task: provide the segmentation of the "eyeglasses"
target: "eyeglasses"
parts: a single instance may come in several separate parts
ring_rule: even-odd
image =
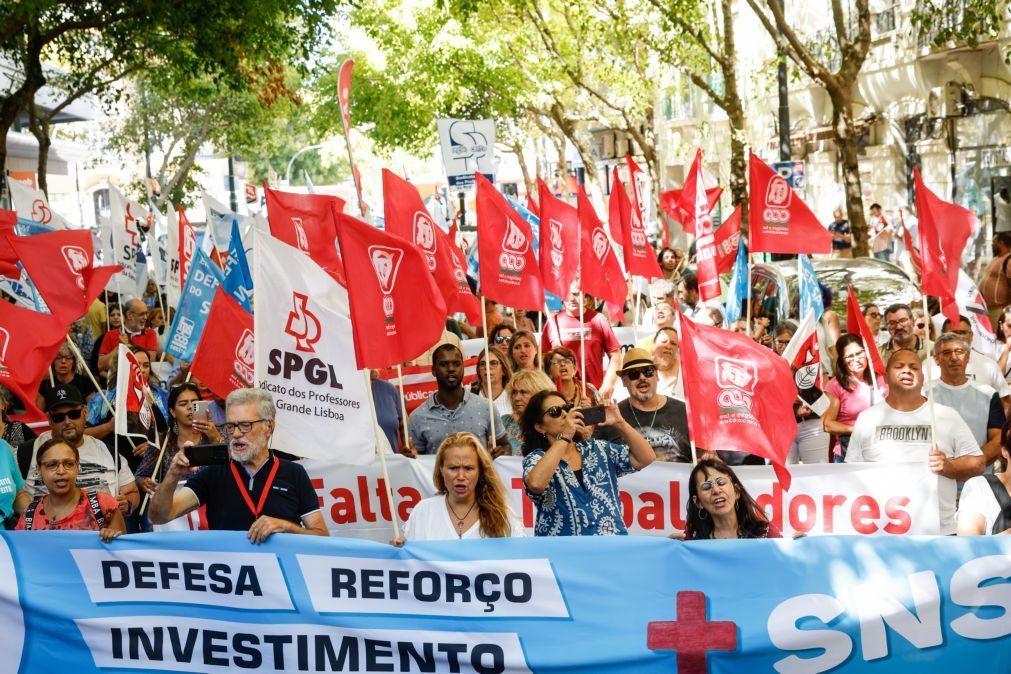
[[[866,357],[866,352],[863,350],[861,350],[844,356],[844,361],[851,361]]]
[[[499,366],[501,365],[500,361],[496,359],[488,361],[492,367]],[[486,366],[486,360],[482,359],[478,361],[477,368],[481,368]]]
[[[641,376],[645,376],[647,379],[653,377],[656,373],[656,368],[651,366],[650,367],[640,368],[625,371],[622,375],[633,381],[637,381]]]
[[[80,408],[71,410],[65,412],[51,413],[48,415],[53,423],[62,423],[68,418],[72,420],[76,420],[80,419],[83,413],[83,409]]]
[[[552,406],[543,412],[542,417],[549,416],[556,419],[561,417],[564,414],[570,411],[574,406],[570,403],[562,406]]]
[[[892,320],[887,321],[886,327],[891,328],[897,327],[897,326],[908,323],[911,319],[907,316],[900,319]]]
[[[229,422],[219,426],[224,435],[231,435],[237,428],[243,435],[251,432],[255,424],[270,421],[267,419],[259,419],[251,421]]]
[[[508,342],[511,338],[511,336],[504,336],[500,334],[495,337],[494,341],[496,344],[500,344]]]
[[[785,347],[789,346],[791,340],[789,339],[786,340],[776,339],[775,342],[778,345],[785,348]]]
[[[53,360],[60,361],[71,361],[75,358],[69,354],[57,354]]]
[[[706,492],[711,491],[715,483],[718,486],[723,487],[730,483],[730,479],[726,477],[721,476],[714,479],[702,482],[699,486],[699,490]]]
[[[946,349],[941,351],[940,354],[943,357],[947,358],[953,356],[963,356],[967,354],[967,352],[965,349],[957,348],[955,349]]]
[[[575,359],[567,357],[561,358],[554,358],[549,362],[549,366],[553,367],[556,366],[560,366],[566,363],[573,365],[575,364]]]
[[[76,460],[67,459],[60,461],[58,460],[46,461],[40,464],[41,468],[48,471],[56,471],[61,467],[66,471],[72,471],[77,467],[78,463]]]

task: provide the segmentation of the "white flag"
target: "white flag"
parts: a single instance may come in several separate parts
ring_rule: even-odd
[[[57,230],[74,229],[64,218],[52,210],[43,191],[35,188],[28,184],[17,180],[9,179],[8,183],[13,204],[19,217],[52,227]]]
[[[166,253],[167,265],[166,298],[168,306],[172,308],[178,308],[182,287],[182,282],[180,274],[180,258],[179,254],[180,228],[177,212],[171,203],[167,203],[166,217],[167,223]]]
[[[366,387],[367,375],[355,367],[353,335],[350,321],[347,291],[298,250],[258,230],[254,232],[254,286],[257,290],[255,318],[255,374],[257,386],[273,393],[277,416],[274,444],[278,449],[303,457],[357,464],[368,463],[374,459],[376,438]]]
[[[137,252],[139,240],[139,232],[136,219],[132,212],[132,208],[123,195],[114,187],[110,186],[110,220],[112,247],[112,260],[106,264],[117,264],[123,266],[123,271],[113,275],[109,285],[110,290],[123,294],[123,300],[137,296]]]
[[[973,341],[971,348],[982,354],[996,359],[999,355],[995,333],[989,317],[988,311],[985,301],[976,285],[964,270],[960,269],[955,297],[958,308],[959,314],[968,318],[973,329]]]

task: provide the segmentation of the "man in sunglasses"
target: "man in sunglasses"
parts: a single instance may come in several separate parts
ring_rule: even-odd
[[[632,348],[625,354],[618,374],[629,393],[629,398],[620,402],[618,408],[622,416],[652,447],[659,461],[691,463],[688,423],[685,403],[657,392],[658,378],[656,365],[649,353],[642,348]],[[623,443],[623,439],[611,427],[603,426],[597,428],[597,437],[614,442]]]
[[[85,401],[79,390],[71,385],[61,385],[50,390],[44,401],[52,430],[42,434],[36,440],[26,482],[26,488],[32,498],[46,494],[47,490],[39,472],[35,459],[35,454],[40,446],[52,437],[60,438],[79,451],[80,467],[76,483],[79,488],[94,492],[115,495],[125,516],[135,511],[139,503],[139,491],[127,462],[125,454],[121,452],[117,468],[113,454],[103,442],[85,433],[86,418]]]

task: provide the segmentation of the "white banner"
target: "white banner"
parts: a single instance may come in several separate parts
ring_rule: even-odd
[[[255,321],[255,373],[257,385],[273,394],[277,412],[277,426],[273,441],[276,447],[300,456],[358,464],[373,461],[375,449],[375,434],[366,386],[367,373],[356,369],[347,292],[302,252],[260,231],[255,231],[254,285],[257,290]]]
[[[167,276],[166,287],[166,298],[168,306],[172,308],[178,308],[182,287],[182,281],[180,273],[180,258],[179,253],[180,231],[178,215],[173,205],[169,201],[166,206],[167,233],[166,242]]]
[[[132,207],[118,189],[110,185],[110,220],[112,248],[112,261],[106,263],[122,265],[123,271],[113,275],[108,288],[124,295],[121,299],[124,303],[129,298],[138,296],[137,289],[138,284],[137,271],[137,251],[139,239],[139,232],[137,222],[132,212]]]
[[[52,210],[44,192],[18,180],[8,179],[8,183],[12,202],[19,217],[52,227],[58,230],[76,229],[61,216]]]
[[[449,186],[453,188],[466,188],[474,186],[474,172],[480,172],[493,182],[496,165],[494,156],[495,134],[494,120],[489,119],[479,120],[437,119],[437,125],[441,150]]]

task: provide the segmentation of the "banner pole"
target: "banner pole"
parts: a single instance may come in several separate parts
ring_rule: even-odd
[[[401,412],[403,420],[403,430],[404,452],[409,451],[410,446],[408,426],[408,416],[406,408],[404,382],[402,368],[402,364],[397,364],[398,383],[400,395]]]
[[[581,363],[580,374],[582,390],[582,395],[585,399],[587,395],[586,390],[586,354],[585,339],[584,320],[584,309],[585,303],[584,296],[584,292],[580,289],[579,299],[580,303],[580,311],[579,316],[581,325],[579,330],[580,338],[580,353]],[[559,334],[559,342],[561,338]]]
[[[158,476],[167,447],[168,442],[171,432],[167,432],[164,439],[160,444],[160,450],[154,467],[152,471],[152,479],[157,483]],[[146,493],[139,509],[139,514],[143,515],[151,496],[151,493]],[[191,373],[188,371],[184,383],[190,383]]]
[[[634,303],[633,312],[633,321],[632,325],[633,329],[633,335],[636,345],[639,342],[638,329],[640,315],[639,308],[639,302],[633,292],[633,276],[629,273],[627,280],[627,298],[631,299]]]
[[[747,271],[746,296],[746,308],[747,336],[752,339],[752,288],[751,275],[752,267],[751,260],[752,252],[746,253]],[[739,245],[743,245],[742,241]]]
[[[928,401],[930,418],[931,440],[931,448],[932,450],[936,442],[936,428],[933,389],[933,380],[930,366],[924,367],[927,385]],[[925,333],[926,350],[929,358],[932,348],[930,337],[930,315],[927,304],[927,296],[921,285],[922,305],[927,326]]]
[[[363,371],[366,381],[366,387],[371,413],[375,437],[376,449],[379,455],[383,479],[385,484],[385,488],[384,492],[387,497],[394,535],[394,538],[400,538],[400,528],[397,519],[397,512],[394,503],[391,484],[389,476],[385,453],[381,449],[382,444],[379,435],[382,431],[379,425],[369,371]]]
[[[485,363],[486,368],[485,373],[485,382],[487,391],[489,412],[490,430],[491,435],[494,436],[496,427],[494,415],[494,405],[491,381],[490,354],[490,349],[488,337],[487,315],[482,302],[482,321],[484,345]],[[495,437],[491,437],[487,440],[493,441]],[[488,450],[491,454],[491,445]]]

